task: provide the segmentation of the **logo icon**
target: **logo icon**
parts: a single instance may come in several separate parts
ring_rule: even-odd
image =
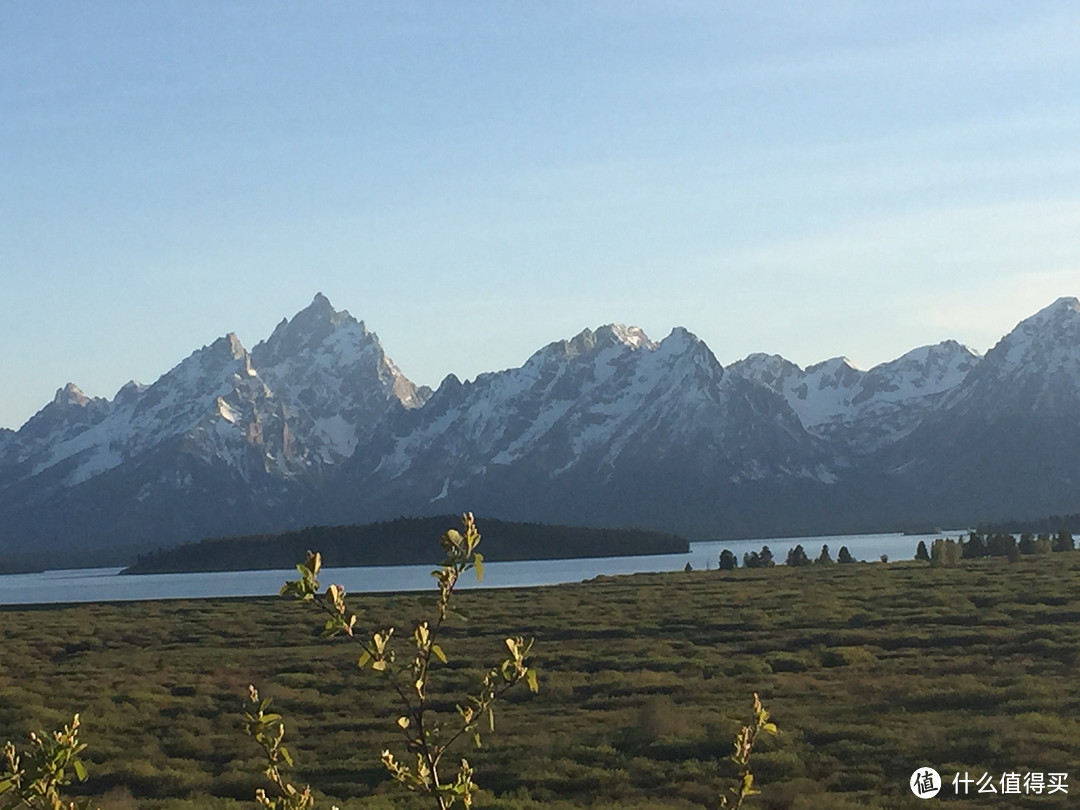
[[[928,799],[936,796],[942,787],[942,782],[940,776],[937,771],[932,768],[924,767],[916,770],[912,775],[909,784],[914,795],[922,799]]]

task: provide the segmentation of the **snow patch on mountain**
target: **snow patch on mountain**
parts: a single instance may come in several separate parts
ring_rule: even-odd
[[[339,413],[328,417],[319,417],[314,420],[314,428],[324,444],[322,459],[324,463],[333,464],[344,458],[351,456],[356,446],[356,433],[355,426]]]
[[[338,463],[352,454],[360,436],[367,436],[392,408],[418,408],[424,395],[387,358],[374,334],[344,311],[337,313],[322,294],[291,320],[286,319],[250,355],[232,332],[195,352],[148,387],[132,381],[121,388],[112,401],[89,398],[73,383],[59,390],[52,402],[0,446],[0,480],[23,480],[60,469],[59,486],[72,487],[142,455],[170,440],[179,440],[181,450],[207,461],[222,461],[247,481],[258,471],[286,479],[306,474],[313,466]]]
[[[532,355],[520,368],[484,374],[463,385],[449,378],[412,420],[395,434],[393,447],[380,458],[372,476],[409,482],[408,486],[440,498],[447,497],[446,483],[432,459],[453,459],[455,472],[450,491],[494,469],[516,469],[551,480],[588,470],[597,482],[609,479],[629,451],[636,466],[653,453],[669,457],[686,457],[687,464],[730,465],[747,480],[789,474],[826,480],[832,472],[793,458],[790,463],[739,457],[739,449],[759,435],[781,435],[788,451],[808,438],[783,401],[767,393],[757,404],[757,415],[772,423],[768,428],[747,425],[746,381],[730,382],[708,347],[689,331],[678,327],[657,344],[640,330],[610,324],[549,345]]]
[[[963,386],[952,392],[942,405],[944,409],[977,410],[987,415],[1008,411],[1012,412],[1043,410],[1056,412],[1075,411],[1080,399],[1080,301],[1074,297],[1063,297],[1021,322],[991,349]]]
[[[381,461],[380,469],[393,477],[403,474],[424,449],[446,438],[458,452],[477,460],[471,467],[476,472],[487,463],[508,465],[545,444],[557,444],[569,439],[575,453],[602,440],[602,424],[618,416],[612,411],[592,414],[596,429],[590,434],[588,425],[571,428],[567,421],[570,410],[582,408],[582,402],[619,403],[618,407],[631,411],[622,398],[636,396],[625,384],[635,376],[637,357],[655,354],[658,348],[640,328],[606,324],[594,331],[587,329],[568,340],[556,341],[533,354],[520,368],[481,374],[473,381],[462,385],[455,379],[445,381],[428,403],[433,411],[405,436],[399,437],[392,452]]]
[[[953,340],[917,348],[898,358],[865,371],[858,369],[845,357],[834,358],[803,369],[777,355],[754,354],[728,367],[730,372],[768,387],[785,398],[807,430],[819,436],[840,441],[851,451],[858,453],[872,452],[909,434],[948,393],[957,388],[981,360],[978,354]]]
[[[1020,323],[987,354],[987,372],[1000,377],[1018,373],[1028,375],[1042,371],[1070,373],[1080,380],[1080,301],[1074,297],[1064,297]]]
[[[1076,453],[1058,440],[1080,421],[1080,301],[1065,297],[1021,323],[983,358],[954,341],[922,347],[864,372],[842,356],[803,368],[776,355],[754,354],[724,370],[704,343],[681,327],[656,343],[637,327],[608,324],[544,346],[518,368],[482,374],[466,384],[449,375],[436,392],[414,386],[386,355],[373,331],[320,294],[249,353],[232,333],[197,351],[150,385],[129,382],[110,400],[89,396],[69,383],[18,431],[0,431],[0,507],[0,522],[21,520],[24,533],[55,519],[43,531],[64,534],[104,513],[128,522],[129,537],[170,521],[176,532],[259,530],[278,520],[305,520],[323,510],[402,510],[490,497],[489,507],[517,500],[511,508],[536,518],[546,507],[528,502],[533,492],[591,520],[611,522],[637,503],[652,511],[678,501],[688,514],[704,508],[717,521],[741,509],[766,509],[789,491],[827,499],[865,472],[918,480],[929,468],[917,458],[953,462],[942,446],[999,447],[1021,427],[1023,452],[1049,461]],[[116,502],[99,510],[95,497],[116,491]],[[1073,468],[1061,466],[1063,492],[1073,485]],[[927,491],[946,490],[948,468]],[[101,475],[111,475],[98,489],[79,487]],[[969,467],[1010,470],[1009,465],[969,463]],[[814,518],[816,505],[798,506]]]

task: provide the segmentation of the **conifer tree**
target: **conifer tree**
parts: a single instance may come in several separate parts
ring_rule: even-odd
[[[1072,535],[1066,530],[1061,528],[1055,535],[1052,542],[1053,551],[1057,552],[1074,550],[1074,545]]]
[[[786,559],[786,564],[790,566],[805,566],[811,563],[802,545],[799,544],[789,550]]]

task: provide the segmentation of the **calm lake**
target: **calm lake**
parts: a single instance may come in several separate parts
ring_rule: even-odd
[[[743,554],[768,544],[777,562],[782,563],[789,549],[801,543],[809,557],[816,558],[826,543],[834,560],[841,546],[846,546],[857,560],[877,561],[884,553],[890,560],[913,559],[918,542],[924,539],[929,547],[935,537],[960,535],[955,531],[939,535],[877,534],[702,542],[692,543],[689,554],[504,562],[486,562],[483,587],[520,587],[576,582],[598,576],[683,570],[688,561],[696,570],[716,568],[720,550],[729,549],[742,561]],[[284,581],[295,576],[295,570],[281,570],[120,576],[118,568],[47,571],[43,573],[0,575],[0,605],[10,605],[276,595]],[[431,589],[431,565],[324,568],[320,579],[324,584],[339,583],[349,592],[384,592]],[[461,587],[477,587],[476,579],[469,574],[462,579]]]

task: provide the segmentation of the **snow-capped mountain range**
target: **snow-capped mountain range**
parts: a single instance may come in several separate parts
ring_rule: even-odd
[[[196,351],[151,385],[127,383],[112,400],[89,398],[71,383],[19,430],[0,433],[0,564],[32,550],[75,562],[127,560],[131,553],[208,536],[292,528],[312,523],[351,522],[469,510],[507,519],[660,528],[700,537],[899,528],[906,522],[973,521],[1080,509],[1080,302],[1064,297],[1020,324],[983,357],[954,341],[919,348],[865,372],[838,357],[804,369],[776,355],[754,354],[723,369],[705,343],[681,327],[656,343],[637,328],[610,324],[543,347],[519,367],[461,382],[450,375],[434,392],[411,383],[387,356],[374,332],[321,295],[248,353],[232,333]]]
[[[935,345],[917,348],[894,360],[865,371],[855,368],[846,357],[833,358],[803,369],[777,355],[754,354],[729,366],[729,371],[769,387],[784,397],[809,432],[826,439],[834,439],[855,454],[865,454],[890,444],[913,431],[948,392],[956,388],[979,362],[979,354],[952,340]]]

